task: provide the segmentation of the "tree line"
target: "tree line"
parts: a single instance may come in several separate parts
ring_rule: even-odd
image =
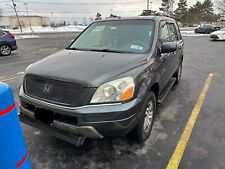
[[[174,11],[174,17],[176,20],[184,25],[192,26],[193,25],[198,24],[201,22],[205,22],[209,23],[216,22],[220,19],[220,15],[214,13],[214,5],[211,0],[206,0],[203,2],[197,1],[196,4],[195,4],[189,8],[188,8],[187,4],[187,0],[179,0],[178,4],[178,8]]]
[[[188,0],[179,0],[178,5],[178,7],[173,11],[173,15],[172,17],[176,19],[181,25],[186,26],[190,26],[197,25],[203,22],[211,23],[219,21],[221,17],[221,15],[225,14],[225,0],[217,0],[215,8],[216,7],[217,8],[220,14],[216,14],[214,10],[214,5],[212,1],[210,0],[206,0],[202,2],[198,1],[193,5],[189,7],[188,8],[187,1]],[[160,14],[156,11],[148,10],[142,10],[144,11],[140,14],[143,16],[151,15],[155,15]]]

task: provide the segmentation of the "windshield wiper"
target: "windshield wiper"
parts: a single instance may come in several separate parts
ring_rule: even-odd
[[[107,52],[118,53],[124,53],[126,52],[120,51],[119,51],[108,49],[89,49],[89,51],[103,52]]]
[[[105,52],[120,53],[133,53],[129,51],[119,51],[108,49],[81,49],[73,47],[71,48],[66,48],[66,49],[71,50],[75,50],[90,51],[101,52]]]
[[[72,50],[80,50],[77,48],[73,47],[71,48],[67,48],[65,49]]]

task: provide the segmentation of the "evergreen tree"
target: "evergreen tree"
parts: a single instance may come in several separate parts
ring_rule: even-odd
[[[143,10],[140,16],[147,16],[154,15],[158,15],[160,14],[156,11],[150,10]]]
[[[217,0],[216,2],[218,11],[219,11],[221,15],[225,16],[225,0]]]
[[[187,0],[179,0],[178,4],[178,8],[174,11],[174,16],[177,21],[182,23],[186,23],[187,21],[187,16],[188,12],[187,5],[188,7],[187,2]]]
[[[214,20],[214,15],[213,11],[214,12],[213,8],[213,4],[211,0],[205,0],[202,4],[202,8],[201,13],[202,17],[202,21],[207,22],[213,22]]]
[[[197,2],[197,3],[191,7],[190,8],[188,11],[188,16],[187,20],[190,25],[197,24],[202,23],[200,22],[205,22],[209,23],[212,22],[216,22],[219,18],[219,16],[215,14],[214,13],[213,8],[213,4],[211,0],[206,0],[202,3],[198,1]]]

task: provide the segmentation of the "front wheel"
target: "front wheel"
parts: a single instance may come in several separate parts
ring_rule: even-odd
[[[154,116],[156,113],[156,98],[154,93],[152,92],[150,92],[146,98],[144,102],[141,114],[141,117],[137,125],[134,129],[133,132],[135,136],[135,138],[138,142],[142,143],[146,140],[147,140],[150,135],[152,128],[154,120]]]
[[[11,54],[11,47],[7,45],[1,45],[0,48],[0,55],[5,56],[7,56]]]

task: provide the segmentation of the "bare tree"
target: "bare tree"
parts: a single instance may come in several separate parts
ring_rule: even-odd
[[[217,0],[216,4],[217,2],[217,9],[219,10],[220,14],[225,15],[225,0]]]
[[[101,20],[102,19],[102,15],[99,13],[97,13],[96,16],[95,20]]]

